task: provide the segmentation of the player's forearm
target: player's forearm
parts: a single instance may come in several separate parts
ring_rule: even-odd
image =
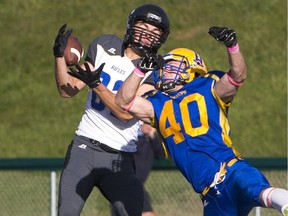
[[[237,83],[242,83],[244,82],[246,78],[246,74],[247,70],[245,60],[243,55],[240,50],[238,43],[236,49],[233,48],[229,50],[228,48],[228,55],[230,66],[230,76],[234,82],[235,81]],[[234,49],[234,51],[232,50]]]
[[[231,102],[235,96],[239,87],[243,84],[246,78],[246,72],[247,70],[245,61],[243,56],[240,50],[238,44],[236,48],[237,49],[232,48],[232,51],[228,49],[228,54],[230,66],[230,68],[229,72],[224,75],[219,82],[216,83],[215,88],[214,88],[216,93],[221,99],[223,101],[226,103]]]
[[[81,83],[76,79],[68,74],[67,72],[69,69],[66,65],[65,61],[63,57],[59,57],[61,58],[55,58],[55,77],[58,90],[59,94],[63,97],[67,97],[65,98],[71,97],[77,94],[85,85],[85,84],[81,82]]]
[[[138,90],[140,84],[143,78],[138,75],[134,72],[130,74],[130,75],[125,81],[117,93],[115,98],[115,102],[116,104],[124,109],[127,109],[135,97],[136,94]]]
[[[105,105],[106,107],[110,109],[110,110],[119,120],[123,121],[127,121],[132,119],[134,117],[127,112],[126,112],[120,107],[115,103],[115,94],[109,90],[108,91],[107,87],[102,84],[100,84],[100,85],[93,89],[93,91],[97,94],[100,99]]]

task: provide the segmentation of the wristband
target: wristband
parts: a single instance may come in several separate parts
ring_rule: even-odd
[[[232,47],[227,47],[227,49],[228,53],[233,54],[239,51],[239,47],[238,43]]]
[[[135,67],[134,72],[136,74],[140,77],[143,78],[145,75],[146,74],[142,72],[139,68]]]
[[[227,76],[227,80],[233,85],[239,87],[243,85],[244,84],[243,80],[242,82],[236,82],[231,76],[231,72],[230,70],[227,74],[226,72]]]

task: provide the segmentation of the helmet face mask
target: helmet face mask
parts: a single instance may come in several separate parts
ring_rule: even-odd
[[[134,26],[132,30],[132,36],[133,40],[132,47],[133,48],[137,50],[140,50],[140,52],[143,50],[148,50],[150,49],[154,51],[153,49],[156,47],[162,46],[161,45],[161,36],[162,32],[157,27],[157,31],[151,31],[147,28],[151,24],[145,24],[144,22],[140,21],[138,21]],[[157,52],[156,49],[155,52]]]
[[[166,40],[170,32],[170,25],[169,20],[167,15],[163,9],[155,5],[150,4],[146,4],[137,8],[131,12],[128,18],[127,26],[127,30],[126,34],[124,38],[124,46],[125,48],[131,45],[133,49],[137,51],[142,57],[147,53],[156,53],[158,50]],[[142,23],[147,23],[154,26],[158,28],[162,33],[159,38],[151,37],[154,38],[150,45],[146,45],[140,42],[138,36],[134,36],[142,30],[135,28],[135,24],[140,21],[144,22]],[[153,36],[153,32],[145,32],[141,31],[146,35],[149,33]]]
[[[167,54],[163,56],[164,60],[165,60],[165,64],[163,68],[154,72],[154,77],[156,84],[156,88],[162,91],[167,92],[172,91],[178,85],[184,85],[194,80],[196,77],[205,75],[207,73],[207,69],[205,63],[199,55],[193,51],[185,48],[178,48],[171,51]],[[166,72],[169,73],[169,76],[165,75]],[[175,74],[173,75],[170,74]]]

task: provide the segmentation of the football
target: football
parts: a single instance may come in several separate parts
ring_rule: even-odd
[[[66,63],[67,66],[73,66],[77,64],[83,56],[84,54],[84,50],[80,42],[80,41],[75,35],[71,34],[68,39],[68,41],[64,52],[64,56]]]

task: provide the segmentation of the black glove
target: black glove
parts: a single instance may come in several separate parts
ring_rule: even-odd
[[[159,69],[163,67],[165,62],[162,56],[155,53],[151,53],[142,58],[137,67],[144,73],[147,73],[149,71],[154,71]]]
[[[92,89],[100,85],[101,83],[100,76],[102,71],[105,64],[106,63],[102,63],[99,67],[99,68],[91,72],[90,68],[87,62],[84,63],[86,69],[87,70],[85,70],[78,65],[78,64],[74,66],[76,67],[78,71],[72,68],[69,69],[71,70],[67,72],[68,74],[81,80],[86,84]]]
[[[53,46],[54,56],[57,57],[62,57],[64,56],[64,52],[68,41],[68,39],[71,34],[73,30],[74,29],[69,28],[66,32],[66,28],[67,24],[64,24],[59,30],[58,34],[55,39],[54,48]]]
[[[212,26],[211,28],[210,26],[208,33],[212,36],[218,41],[226,45],[226,47],[232,47],[237,44],[237,40],[235,31],[232,29],[226,27],[222,27]]]

